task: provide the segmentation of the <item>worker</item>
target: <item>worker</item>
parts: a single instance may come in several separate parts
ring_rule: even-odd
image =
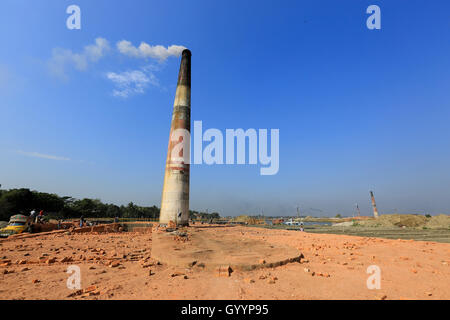
[[[33,223],[35,219],[36,212],[34,209],[30,212],[30,216],[28,220],[30,222],[28,223]]]
[[[80,218],[80,225],[79,223],[81,229],[82,226],[83,228],[84,220],[83,214]]]
[[[43,221],[44,211],[42,210],[40,210],[38,217],[38,221],[39,223],[43,223]]]

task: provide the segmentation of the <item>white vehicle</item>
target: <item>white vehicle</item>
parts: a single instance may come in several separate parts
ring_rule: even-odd
[[[300,225],[300,223],[296,221],[293,221],[291,218],[290,220],[283,223],[286,225],[292,226],[296,226]]]

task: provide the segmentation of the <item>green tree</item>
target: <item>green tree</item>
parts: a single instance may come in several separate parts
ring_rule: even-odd
[[[104,217],[122,217],[137,218],[142,217],[154,219],[159,218],[160,209],[157,206],[145,207],[138,206],[131,202],[126,206],[119,206],[112,204],[104,204],[98,199],[86,199],[78,200],[69,196],[65,196],[61,197],[55,194],[44,193],[23,188],[22,189],[0,190],[0,221],[8,221],[11,216],[19,213],[28,215],[32,209],[45,211],[47,217],[60,218],[78,218],[82,215],[85,217],[97,218]]]
[[[32,208],[33,204],[33,196],[32,192],[28,189],[14,189],[2,193],[0,200],[0,220],[7,221],[9,220],[10,216],[17,214],[26,214],[30,212]]]

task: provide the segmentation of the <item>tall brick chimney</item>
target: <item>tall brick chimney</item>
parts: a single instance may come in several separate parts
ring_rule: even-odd
[[[372,191],[370,191],[371,198],[373,210],[374,217],[377,218],[378,218],[378,211],[376,205],[374,196]]]
[[[188,225],[189,219],[189,191],[190,169],[189,161],[190,157],[190,121],[191,99],[191,53],[188,49],[184,49],[182,55],[173,110],[165,171],[164,183],[162,192],[160,218],[160,224],[168,224],[171,220],[178,225]]]

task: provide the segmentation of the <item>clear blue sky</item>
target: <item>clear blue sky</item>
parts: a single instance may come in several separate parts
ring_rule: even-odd
[[[369,190],[374,190],[380,213],[450,213],[450,14],[450,1],[181,1],[1,0],[0,7],[0,181],[2,188],[23,187],[81,198],[88,197],[118,204],[160,205],[160,200],[171,115],[179,63],[179,57],[168,57],[164,62],[151,58],[131,57],[118,51],[117,42],[125,40],[136,46],[143,42],[152,45],[188,47],[192,52],[192,120],[202,120],[204,128],[276,128],[280,129],[280,170],[276,176],[259,176],[259,165],[221,166],[193,165],[191,171],[191,209],[217,211],[226,215],[263,212],[268,215],[294,214],[297,203],[304,214],[319,215],[352,214],[357,201],[363,214],[370,214]],[[367,30],[365,9],[373,3],[381,7],[381,30]],[[71,3],[81,6],[81,30],[68,30],[66,9]],[[106,39],[110,49],[98,52],[83,49],[90,44],[92,49],[97,38]],[[132,75],[144,76],[136,86],[122,87],[118,81]]]

